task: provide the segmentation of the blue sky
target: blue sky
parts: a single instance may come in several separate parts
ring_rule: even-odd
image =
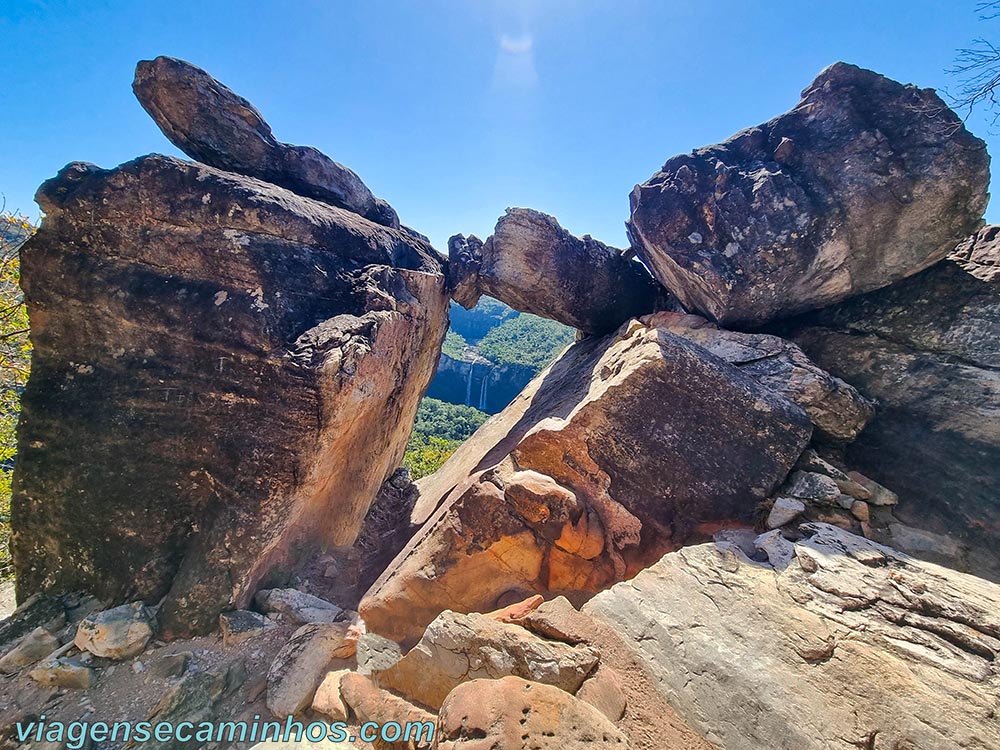
[[[979,22],[973,0],[772,0],[368,0],[111,2],[96,0],[2,0],[0,7],[0,71],[7,91],[0,132],[6,155],[0,162],[0,187],[9,208],[38,214],[32,198],[36,186],[69,161],[82,160],[109,167],[149,152],[176,153],[134,99],[130,86],[136,61],[164,54],[191,60],[255,103],[283,141],[315,146],[356,170],[374,191],[394,204],[404,222],[429,235],[439,250],[454,232],[488,234],[506,206],[527,206],[553,214],[571,231],[623,246],[629,192],[672,155],[715,142],[790,108],[817,72],[837,59],[859,64],[905,82],[940,88],[956,85],[945,73],[958,48],[980,35],[1000,36],[1000,21]],[[1000,138],[984,116],[973,115],[969,126],[999,154]]]

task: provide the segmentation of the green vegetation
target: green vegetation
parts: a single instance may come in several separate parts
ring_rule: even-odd
[[[492,298],[483,296],[472,310],[466,310],[456,303],[452,302],[450,309],[450,330],[461,336],[466,341],[471,344],[475,344],[491,330],[509,319],[516,317],[520,314],[506,305]]]
[[[549,364],[575,338],[573,328],[532,315],[519,313],[495,299],[483,297],[474,309],[467,311],[452,302],[451,325],[443,346],[443,354],[455,360],[463,360],[467,355],[465,350],[471,345],[480,356],[498,365],[513,364],[538,372]],[[425,397],[421,403],[404,458],[404,465],[416,480],[435,472],[473,432],[488,418],[487,414],[471,407]],[[465,381],[452,376],[451,386],[434,394],[452,396],[457,401],[465,400]],[[526,379],[531,376],[522,370],[511,376]]]
[[[435,472],[451,455],[489,416],[474,408],[462,405],[457,405],[430,398],[424,398],[420,405],[413,431],[410,437],[403,463],[415,480]]]
[[[443,353],[450,358],[457,360],[462,360],[467,343],[463,337],[450,329],[446,334],[442,349]]]
[[[526,366],[538,371],[546,366],[568,345],[573,342],[575,334],[573,329],[554,321],[527,314],[523,314],[506,321],[486,334],[478,345],[478,351],[484,357],[497,364],[514,364]]]
[[[0,581],[9,579],[13,574],[9,551],[11,484],[13,464],[16,453],[16,427],[19,411],[20,395],[28,376],[31,347],[28,335],[28,319],[20,287],[19,248],[35,229],[25,217],[0,212]]]

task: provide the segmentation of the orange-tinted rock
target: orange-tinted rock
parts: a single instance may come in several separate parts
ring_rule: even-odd
[[[480,750],[491,748],[510,750],[529,747],[538,750],[608,750],[612,748],[627,749],[629,744],[624,734],[596,708],[555,687],[529,682],[516,677],[507,677],[500,680],[477,680],[459,685],[447,698],[440,712],[437,746],[440,750]]]
[[[704,533],[707,525],[733,519],[749,521],[755,504],[766,497],[785,476],[809,440],[811,425],[801,408],[695,344],[651,322],[632,321],[610,336],[577,342],[502,413],[485,424],[437,473],[419,483],[421,496],[414,509],[415,520],[429,519],[361,602],[361,612],[371,630],[403,643],[414,643],[426,625],[443,610],[490,611],[505,597],[523,598],[533,593],[563,594],[576,601],[628,577],[679,545]]]
[[[509,623],[519,623],[529,614],[536,609],[544,602],[544,598],[540,595],[536,594],[523,600],[486,614],[485,616],[500,622]]]

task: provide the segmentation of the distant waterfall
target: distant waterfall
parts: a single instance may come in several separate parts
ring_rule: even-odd
[[[469,365],[467,380],[467,388],[465,404],[467,406],[471,406],[473,370],[474,372],[475,361],[472,361]]]
[[[489,368],[484,374],[481,389],[479,403],[479,411],[486,411],[486,406],[487,398],[489,377],[493,368]]]

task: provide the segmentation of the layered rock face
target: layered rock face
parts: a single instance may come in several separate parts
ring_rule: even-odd
[[[159,615],[167,636],[214,629],[219,610],[246,605],[264,574],[288,562],[294,550],[351,544],[379,485],[399,464],[420,396],[433,374],[448,315],[442,267],[432,247],[408,234],[258,180],[162,156],[147,156],[110,171],[75,163],[41,187],[38,197],[47,217],[22,254],[22,278],[31,319],[34,350],[31,378],[24,395],[13,509],[13,548],[19,592],[87,590],[109,600],[166,598]]]
[[[985,227],[959,244],[949,258],[960,264],[964,269],[977,278],[987,282],[1000,282],[1000,226],[992,225]]]
[[[773,335],[740,333],[721,329],[699,316],[664,312],[655,314],[648,319],[676,334],[696,343],[714,355],[741,369],[763,385],[802,407],[813,422],[818,437],[831,441],[853,441],[870,421],[875,409],[853,386],[818,367],[795,344]]]
[[[866,396],[877,401],[878,416],[846,451],[849,463],[896,492],[902,500],[894,513],[903,522],[949,537],[959,549],[948,551],[961,567],[994,580],[1000,580],[1000,504],[997,497],[1000,473],[1000,287],[997,282],[983,281],[955,262],[948,261],[891,287],[797,319],[781,327],[781,332],[795,340],[819,364],[855,385]],[[926,549],[913,548],[914,554],[935,553],[936,542]],[[983,266],[966,261],[969,270],[976,272]]]
[[[995,714],[1000,695],[996,657],[1000,644],[1000,586],[915,559],[824,524],[815,524],[806,538],[792,545],[786,566],[752,562],[733,545],[700,545],[672,553],[633,579],[593,598],[583,610],[621,634],[645,665],[663,697],[712,743],[727,750],[886,748],[985,749],[1000,746],[1000,729]]]
[[[569,233],[552,217],[532,209],[510,208],[499,220],[492,236],[483,242],[474,237],[454,236],[449,241],[449,277],[453,298],[466,309],[472,308],[483,294],[496,298],[518,311],[532,313],[555,320],[590,334],[607,334],[627,319],[662,309],[671,309],[677,305],[641,265],[621,252],[587,236],[580,238]]]
[[[942,259],[979,224],[988,199],[989,159],[983,142],[973,136],[932,90],[902,85],[867,70],[839,62],[821,73],[790,112],[734,136],[729,141],[669,159],[660,171],[632,192],[629,228],[634,248],[660,280],[686,307],[722,323],[754,324],[827,305],[904,279]]]
[[[205,71],[185,61],[162,56],[150,61],[141,61],[137,66],[133,90],[140,103],[174,145],[197,161],[229,171],[254,177],[286,188],[296,193],[357,213],[374,222],[394,228],[401,227],[396,213],[385,201],[375,197],[357,174],[312,147],[294,146],[277,141],[265,119],[252,104],[216,80]]]
[[[731,520],[748,521],[755,505],[780,483],[809,440],[812,427],[803,409],[702,348],[656,324],[631,321],[614,334],[576,343],[503,412],[485,424],[437,473],[420,483],[421,497],[414,509],[415,522],[428,521],[363,599],[359,609],[372,631],[410,643],[441,610],[486,611],[529,592],[564,594],[577,601],[640,570],[668,551]]]

